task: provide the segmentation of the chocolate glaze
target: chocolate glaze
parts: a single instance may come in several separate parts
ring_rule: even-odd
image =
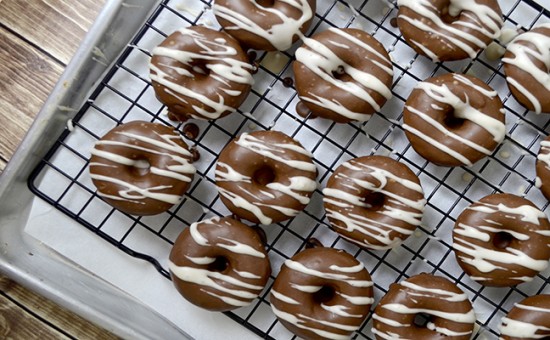
[[[271,51],[278,50],[282,51],[289,49],[294,42],[307,31],[315,14],[316,0],[259,1],[241,0],[216,0],[213,9],[218,21],[225,31],[240,41],[242,45],[253,49]]]
[[[360,262],[351,255],[342,250],[321,247],[303,250],[285,262],[273,285],[271,291],[270,300],[273,311],[283,325],[293,333],[304,339],[342,339],[350,336],[354,331],[358,329],[370,311],[370,307],[373,302],[373,283],[368,272]]]
[[[389,339],[414,339],[441,340],[446,339],[467,340],[471,338],[476,318],[472,305],[465,293],[453,283],[445,278],[426,273],[422,273],[398,283],[391,284],[387,293],[380,301],[375,310],[373,317],[373,332],[378,340]],[[428,323],[423,326],[415,324],[415,317],[419,314],[423,314],[429,317]]]
[[[339,166],[329,179],[326,187],[323,191],[326,214],[334,230],[346,239],[364,248],[377,249],[387,249],[398,246],[420,225],[426,200],[418,177],[405,165],[386,156],[365,156],[348,161]]]
[[[534,28],[530,31],[517,36],[507,47],[506,52],[502,61],[504,65],[504,70],[509,88],[514,96],[519,102],[530,110],[540,113],[550,113],[550,90],[548,85],[550,81],[550,24],[542,24]]]
[[[471,76],[451,73],[428,79],[418,84],[406,102],[403,117],[405,133],[415,151],[428,160],[438,165],[451,166],[471,165],[485,156],[490,155],[503,140],[505,136],[505,115],[503,105],[496,91],[480,80]]]
[[[536,274],[547,268],[550,257],[550,223],[545,214],[541,211],[529,200],[510,194],[494,194],[485,197],[466,208],[457,219],[453,232],[453,247],[458,263],[466,273],[474,280],[483,285],[490,286],[511,286],[526,282],[531,281]]]
[[[307,205],[313,192],[317,188],[316,177],[316,168],[312,160],[312,155],[302,147],[300,143],[281,132],[275,131],[258,131],[250,133],[244,133],[229,143],[220,153],[215,173],[216,182],[222,202],[227,206],[230,211],[240,217],[256,223],[260,223],[265,225],[286,220],[295,216]]]
[[[182,137],[172,128],[160,124],[141,121],[134,121],[119,126],[111,130],[97,142],[91,151],[90,166],[90,175],[99,195],[112,206],[126,213],[136,215],[152,215],[161,213],[180,202],[194,176],[195,170],[192,164],[192,155]]]
[[[195,26],[180,29],[169,36],[158,46],[153,49],[150,65],[150,76],[157,98],[168,107],[168,111],[178,120],[184,121],[188,118],[194,118],[210,120],[222,117],[236,110],[246,98],[253,83],[252,72],[253,66],[249,64],[247,55],[241,48],[238,42],[226,33],[215,31],[205,27]]]
[[[296,61],[293,66],[295,77],[296,88],[302,102],[317,116],[333,120],[340,123],[355,121],[365,121],[385,103],[392,95],[390,89],[393,77],[392,65],[388,54],[381,43],[364,31],[356,29],[346,29],[331,28],[315,35],[311,38],[304,38],[304,44],[296,52]]]
[[[185,125],[182,130],[183,134],[189,139],[193,140],[193,139],[197,138],[200,132],[199,128],[196,124],[192,123],[189,123]]]
[[[270,263],[261,238],[256,231],[242,223],[227,217],[222,218],[217,217],[195,223],[181,233],[174,244],[169,257],[169,268],[173,283],[182,296],[190,302],[202,308],[213,311],[226,311],[248,305],[260,294],[267,282],[271,273]]]
[[[502,323],[499,327],[500,333],[500,339],[505,340],[543,339],[550,337],[550,295],[541,294],[529,297],[516,304],[510,311],[507,316],[502,319]]]
[[[449,61],[475,57],[479,51],[484,50],[492,40],[499,37],[503,22],[501,9],[497,0],[477,0],[463,1],[435,0],[398,0],[397,3],[399,7],[397,23],[405,39],[412,48],[418,53],[426,56],[434,61]]]
[[[547,136],[540,144],[540,149],[537,157],[536,168],[536,172],[537,176],[536,185],[547,199],[550,200],[550,136]]]

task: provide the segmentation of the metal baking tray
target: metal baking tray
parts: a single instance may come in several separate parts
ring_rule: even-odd
[[[109,0],[38,116],[26,137],[0,178],[0,270],[6,275],[125,338],[169,339],[187,337],[209,338],[238,336],[283,339],[292,338],[269,311],[269,288],[283,261],[304,247],[308,237],[316,237],[326,245],[346,249],[364,262],[375,282],[375,297],[378,302],[390,283],[423,271],[445,276],[458,284],[471,298],[478,313],[478,328],[475,338],[496,338],[498,322],[514,303],[526,296],[550,291],[549,281],[550,269],[537,276],[533,282],[511,288],[486,288],[474,283],[457,268],[450,244],[450,230],[457,215],[471,202],[493,192],[510,192],[528,197],[548,213],[548,203],[534,186],[534,163],[539,141],[549,133],[549,116],[532,114],[516,103],[506,87],[499,62],[488,60],[483,53],[473,60],[436,64],[415,54],[404,42],[391,20],[396,14],[395,2],[383,0],[318,0],[318,9],[309,35],[332,26],[361,28],[377,37],[392,54],[395,74],[393,90],[394,98],[366,123],[336,124],[320,119],[305,119],[295,114],[296,94],[285,78],[292,77],[291,65],[295,48],[283,53],[258,53],[259,69],[252,93],[240,110],[229,118],[213,122],[198,122],[201,134],[189,142],[201,153],[197,177],[183,203],[166,214],[151,218],[139,218],[118,213],[103,203],[90,185],[86,170],[90,144],[110,128],[124,121],[146,119],[183,127],[168,120],[162,107],[155,99],[146,73],[149,50],[165,36],[180,26],[198,24],[216,27],[210,8],[212,0],[133,1]],[[255,303],[225,316],[205,312],[188,305],[175,293],[166,277],[166,256],[176,235],[185,225],[207,216],[222,215],[228,212],[219,201],[213,186],[213,170],[217,153],[232,138],[241,132],[262,129],[277,129],[292,135],[313,152],[322,186],[339,163],[352,157],[370,154],[384,154],[404,162],[420,177],[429,202],[423,224],[400,248],[386,252],[362,250],[342,240],[329,229],[322,209],[320,192],[316,193],[307,209],[294,220],[267,227],[268,248],[274,271],[267,288]],[[472,73],[498,90],[507,110],[507,138],[494,154],[471,167],[447,168],[434,166],[415,154],[404,137],[400,123],[403,104],[416,81],[450,71]],[[530,0],[506,0],[501,2],[508,28],[528,29],[537,23],[550,22],[550,12],[538,3]],[[370,316],[355,338],[372,339]],[[199,328],[202,321],[214,327]],[[241,324],[254,332],[245,332]]]

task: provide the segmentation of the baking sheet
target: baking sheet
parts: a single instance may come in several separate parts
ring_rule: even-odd
[[[86,167],[89,152],[95,140],[118,123],[139,119],[154,120],[171,124],[148,82],[148,52],[164,38],[159,32],[169,33],[182,26],[192,23],[216,27],[216,22],[206,2],[195,0],[169,2],[141,39],[130,47],[131,52],[112,78],[102,85],[101,91],[78,121],[68,123],[69,134],[40,174],[37,186],[58,204],[126,246],[154,257],[166,268],[170,244],[185,226],[204,217],[229,213],[218,198],[213,182],[216,155],[232,137],[242,132],[264,129],[280,130],[296,138],[313,153],[319,170],[320,188],[324,186],[333,169],[347,159],[368,154],[388,155],[409,165],[419,176],[429,202],[421,227],[399,248],[385,252],[366,252],[340,239],[326,225],[320,192],[316,192],[306,211],[290,222],[266,227],[274,277],[285,259],[302,248],[305,238],[312,236],[329,245],[347,250],[361,259],[373,276],[376,302],[380,299],[391,282],[425,271],[448,277],[457,282],[473,301],[480,326],[478,338],[493,338],[501,318],[512,305],[524,296],[550,291],[545,280],[550,274],[548,269],[533,281],[513,289],[483,288],[463,274],[449,248],[454,220],[470,202],[496,191],[503,191],[525,196],[548,213],[548,203],[533,185],[535,155],[549,121],[548,117],[527,112],[510,96],[497,61],[489,61],[482,53],[479,60],[452,62],[437,66],[424,57],[419,57],[400,39],[398,30],[389,24],[397,10],[389,3],[381,0],[357,1],[318,1],[317,16],[310,31],[319,32],[331,26],[360,28],[374,34],[390,52],[394,63],[394,97],[368,123],[337,125],[323,119],[305,120],[294,112],[297,99],[294,89],[283,86],[283,79],[292,76],[290,64],[296,45],[289,52],[260,54],[261,64],[252,93],[238,113],[212,123],[194,121],[200,127],[201,133],[194,143],[202,157],[196,165],[199,172],[185,201],[178,207],[158,216],[135,219],[115,211],[96,197]],[[487,82],[500,93],[507,110],[507,138],[492,156],[470,167],[448,169],[427,163],[411,149],[400,126],[403,103],[418,80],[450,71],[470,73]],[[221,314],[206,312],[188,304],[149,263],[130,257],[65,216],[49,204],[37,199],[34,203],[27,232],[59,252],[146,303],[196,338],[209,338],[255,336]],[[265,301],[267,289],[258,302],[235,312],[262,331],[277,339],[292,338],[291,334],[278,324]],[[509,18],[505,26],[513,29],[518,25],[527,28],[550,20],[521,1],[501,1],[502,10]],[[358,338],[371,338],[370,317]],[[215,326],[203,329],[204,320]]]

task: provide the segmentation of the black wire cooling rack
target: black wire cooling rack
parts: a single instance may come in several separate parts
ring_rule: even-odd
[[[482,51],[475,60],[435,63],[415,54],[406,44],[392,21],[397,12],[396,4],[387,0],[318,0],[317,12],[308,35],[332,27],[356,27],[373,34],[391,53],[394,69],[393,98],[366,123],[336,124],[325,120],[303,118],[296,114],[297,94],[288,78],[292,79],[291,65],[296,47],[286,52],[258,53],[256,82],[250,95],[237,113],[215,122],[194,122],[201,132],[188,141],[201,155],[196,165],[198,172],[182,203],[168,212],[152,217],[137,217],[124,214],[112,208],[97,196],[88,174],[88,160],[93,143],[110,129],[121,123],[139,119],[159,122],[185,130],[185,123],[177,124],[169,120],[161,104],[156,101],[148,76],[149,51],[178,27],[200,24],[217,27],[210,7],[212,1],[194,0],[162,1],[114,65],[99,83],[87,101],[30,177],[27,184],[35,194],[124,252],[152,263],[161,275],[169,278],[166,268],[168,254],[177,235],[187,226],[206,217],[229,214],[219,199],[214,184],[214,171],[217,155],[226,143],[244,131],[276,129],[283,131],[297,139],[312,152],[319,171],[318,179],[322,187],[336,166],[351,158],[371,154],[388,155],[406,164],[420,177],[428,202],[422,226],[402,246],[390,251],[365,251],[343,240],[330,230],[322,208],[322,194],[318,189],[305,211],[292,220],[265,227],[273,274],[264,292],[252,305],[226,314],[265,339],[288,339],[294,337],[279,324],[269,308],[269,291],[283,261],[302,249],[310,238],[317,238],[327,246],[345,249],[362,261],[373,276],[376,302],[382,297],[391,283],[422,272],[428,272],[447,277],[468,294],[476,309],[478,329],[474,339],[497,338],[499,321],[515,303],[527,296],[550,291],[550,269],[542,273],[531,282],[510,288],[486,288],[470,280],[457,265],[451,247],[451,232],[455,219],[466,206],[477,199],[494,192],[508,192],[524,196],[548,212],[548,203],[536,188],[534,164],[540,141],[547,135],[550,115],[536,115],[520,106],[508,92],[500,62],[488,60]],[[448,72],[471,73],[486,82],[498,91],[505,104],[507,123],[507,138],[492,155],[470,167],[451,168],[439,167],[425,161],[412,150],[400,125],[404,102],[417,82],[429,77]],[[507,28],[526,30],[537,24],[550,21],[550,12],[531,0],[500,0]],[[372,339],[370,316],[354,337],[358,339]]]

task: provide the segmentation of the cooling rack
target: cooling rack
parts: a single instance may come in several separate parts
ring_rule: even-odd
[[[548,202],[535,186],[534,164],[540,141],[547,135],[550,116],[533,114],[516,102],[508,90],[499,61],[489,60],[482,51],[474,60],[436,63],[416,54],[406,44],[394,24],[397,9],[395,3],[387,0],[317,0],[317,12],[307,36],[331,27],[351,27],[363,29],[381,41],[390,53],[394,65],[393,98],[366,123],[335,124],[325,120],[300,117],[295,110],[298,99],[291,80],[293,76],[291,67],[296,46],[287,52],[257,53],[258,70],[252,92],[237,113],[213,122],[192,121],[179,124],[169,120],[163,107],[155,98],[148,76],[149,52],[169,34],[182,26],[203,25],[218,28],[211,10],[212,1],[196,0],[162,1],[116,62],[98,83],[86,102],[29,178],[28,185],[35,194],[128,255],[148,261],[168,280],[167,259],[171,246],[179,233],[187,226],[206,217],[230,214],[219,199],[214,184],[214,170],[217,156],[226,143],[243,132],[274,129],[282,131],[297,139],[314,155],[320,186],[305,211],[292,220],[264,227],[273,274],[266,288],[252,305],[226,314],[265,339],[289,339],[294,338],[276,319],[269,307],[269,290],[284,260],[304,248],[310,238],[316,238],[325,245],[347,250],[363,262],[374,279],[376,303],[392,283],[422,272],[428,272],[448,278],[466,292],[472,301],[477,315],[476,339],[497,338],[500,320],[516,302],[527,296],[550,291],[549,269],[537,276],[532,282],[509,288],[484,287],[470,280],[457,265],[451,247],[451,231],[457,216],[472,202],[490,193],[507,192],[527,197],[548,213]],[[138,119],[159,122],[187,132],[189,123],[199,126],[199,134],[188,134],[188,142],[199,154],[196,177],[183,201],[168,212],[153,217],[137,217],[124,214],[112,208],[97,196],[87,170],[90,150],[97,139],[118,124]],[[498,91],[506,107],[507,137],[492,155],[470,167],[449,168],[436,166],[423,160],[410,146],[401,127],[403,104],[419,80],[449,72],[474,74]],[[336,166],[349,159],[370,154],[387,155],[408,165],[420,177],[428,202],[422,225],[402,246],[390,251],[367,251],[352,245],[330,230],[323,211],[321,189]],[[534,25],[550,21],[550,11],[530,0],[500,0],[507,28],[527,30]],[[358,339],[372,339],[370,316],[354,337]],[[95,57],[97,62],[103,62],[100,50]]]

